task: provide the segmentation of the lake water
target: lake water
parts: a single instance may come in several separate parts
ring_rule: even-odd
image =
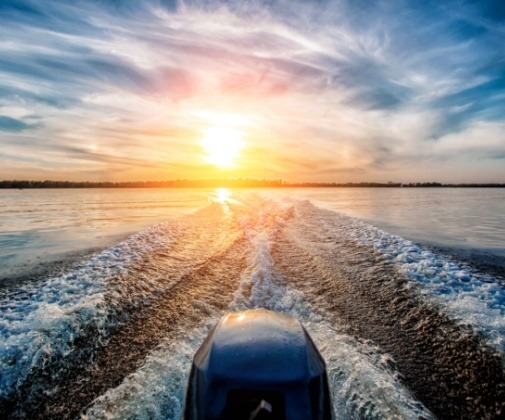
[[[45,189],[41,190],[0,190],[0,277],[23,270],[37,262],[64,258],[67,254],[99,248],[109,245],[156,222],[190,213],[208,204],[216,190],[210,189]],[[308,199],[319,206],[341,212],[367,221],[389,232],[417,242],[436,245],[456,250],[467,250],[500,266],[505,267],[505,189],[465,189],[433,188],[427,189],[387,188],[313,188],[309,189],[292,189],[256,190],[262,194],[272,196],[291,196],[302,200]],[[255,190],[239,190],[232,193],[237,196],[247,194]]]
[[[0,276],[18,272],[38,262],[64,258],[69,254],[107,246],[158,221],[188,213],[209,203],[208,198],[213,190],[175,189],[37,189],[32,190],[0,190]]]
[[[335,418],[497,418],[504,408],[505,296],[502,274],[505,243],[505,189],[332,189],[209,190],[187,189],[0,190],[0,259],[4,283],[0,290],[0,418],[180,418],[191,359],[213,325],[228,311],[263,308],[297,317],[311,335],[326,362]],[[69,261],[56,271],[37,271],[37,266],[55,264],[55,260]]]
[[[335,210],[364,220],[389,232],[420,243],[455,251],[463,258],[473,256],[472,260],[477,262],[480,257],[487,263],[505,269],[505,188],[413,188],[343,188],[328,191],[313,189],[294,191],[291,196],[305,197],[323,207]]]

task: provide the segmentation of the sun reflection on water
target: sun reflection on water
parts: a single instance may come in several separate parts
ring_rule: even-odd
[[[215,202],[222,204],[229,203],[232,201],[232,192],[227,188],[216,188],[215,193],[214,191],[215,197]]]
[[[211,194],[208,200],[221,206],[225,212],[230,212],[229,204],[230,204],[236,201],[232,196],[232,191],[227,188],[216,188]]]

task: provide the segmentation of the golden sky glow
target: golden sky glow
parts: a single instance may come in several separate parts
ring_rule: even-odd
[[[505,182],[505,147],[503,26],[475,2],[442,2],[422,8],[400,1],[376,2],[288,0],[174,1],[71,2],[62,7],[61,2],[4,1],[0,22],[0,179],[33,179],[119,181],[219,178],[282,179],[289,182],[388,182]]]

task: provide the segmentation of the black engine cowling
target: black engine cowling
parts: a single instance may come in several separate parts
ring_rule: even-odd
[[[184,416],[186,420],[201,419],[290,419],[331,419],[332,414],[325,363],[309,335],[297,319],[263,309],[256,309],[225,315],[212,330],[194,357],[187,390]]]

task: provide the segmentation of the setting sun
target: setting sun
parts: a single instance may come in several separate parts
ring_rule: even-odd
[[[222,168],[227,168],[235,166],[240,151],[243,146],[242,138],[242,133],[237,128],[221,126],[219,127],[211,127],[206,130],[202,139],[201,144],[205,152],[204,160],[208,163],[215,165]]]

